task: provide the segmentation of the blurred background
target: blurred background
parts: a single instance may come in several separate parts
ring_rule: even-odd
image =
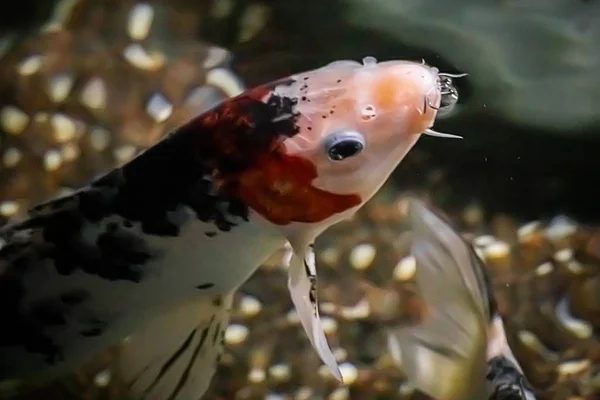
[[[291,306],[282,268],[266,265],[238,293],[235,315],[227,337],[227,350],[207,399],[418,399],[386,352],[384,330],[392,312],[407,313],[413,269],[406,261],[407,250],[403,236],[403,194],[418,193],[449,214],[455,224],[482,252],[493,276],[512,347],[542,399],[594,399],[600,391],[600,344],[597,336],[600,323],[600,163],[600,23],[600,2],[589,0],[292,0],[285,1],[203,0],[144,1],[118,0],[4,1],[0,7],[0,225],[23,216],[31,205],[77,188],[95,176],[121,164],[183,122],[244,88],[341,59],[421,59],[445,72],[469,74],[455,81],[460,97],[456,108],[437,122],[435,129],[465,136],[462,142],[423,137],[378,196],[352,221],[331,230],[317,242],[321,267],[321,302],[327,331],[350,382],[341,388],[325,374],[315,373],[321,365],[296,321],[288,317]],[[52,389],[69,399],[124,398],[117,377],[111,377],[109,355]],[[385,302],[392,291],[397,302]]]

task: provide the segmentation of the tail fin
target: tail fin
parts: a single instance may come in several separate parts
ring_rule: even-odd
[[[130,392],[135,398],[169,400],[186,400],[200,398],[207,390],[215,370],[218,356],[222,350],[222,342],[229,320],[233,294],[222,297],[201,297],[170,310],[157,317],[147,326],[130,337],[119,360],[119,375],[130,387]]]
[[[417,262],[416,281],[418,292],[427,308],[427,319],[415,326],[395,328],[389,332],[388,339],[390,351],[407,375],[412,384],[421,391],[439,400],[450,400],[465,399],[484,390],[486,369],[487,331],[489,320],[488,291],[479,260],[467,243],[446,223],[415,199],[409,209],[410,221],[416,235],[411,251]]]

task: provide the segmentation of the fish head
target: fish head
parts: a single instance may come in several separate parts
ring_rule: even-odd
[[[207,134],[198,136],[206,143],[202,147],[208,151],[201,158],[205,160],[213,159],[217,170],[231,192],[257,214],[286,231],[310,231],[314,235],[341,220],[349,217],[373,196],[423,134],[446,137],[458,137],[431,130],[439,110],[451,104],[444,96],[454,96],[456,91],[451,91],[451,76],[421,62],[401,61],[378,62],[372,57],[366,57],[360,62],[349,60],[336,61],[317,69],[292,75],[251,89],[203,116],[199,124]]]
[[[328,226],[351,215],[375,194],[418,140],[421,134],[428,134],[454,137],[453,135],[439,134],[432,129],[445,94],[438,69],[419,62],[403,61],[391,61],[377,62],[373,57],[367,57],[361,62],[349,60],[336,61],[318,69],[292,76],[286,83],[275,87],[274,94],[294,101],[296,134],[285,139],[282,144],[287,155],[300,158],[311,164],[314,169],[310,185],[314,198],[315,218],[303,222],[313,222]]]

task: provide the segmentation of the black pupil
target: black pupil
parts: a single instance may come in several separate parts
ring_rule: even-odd
[[[360,141],[356,140],[344,140],[332,146],[329,150],[329,157],[333,160],[341,160],[355,155],[361,151],[363,147],[363,145]]]

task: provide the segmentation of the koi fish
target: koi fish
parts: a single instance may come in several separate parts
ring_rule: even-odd
[[[0,333],[0,381],[60,377],[113,345],[129,340],[117,368],[134,395],[149,399],[192,399],[203,395],[212,377],[229,317],[233,294],[269,256],[285,245],[291,245],[288,286],[303,327],[322,360],[339,380],[342,376],[321,328],[317,303],[317,279],[312,242],[327,228],[351,216],[374,195],[421,136],[458,137],[432,130],[451,76],[423,63],[404,61],[379,62],[367,56],[362,63],[350,60],[340,61],[251,89],[225,101],[186,123],[126,164],[111,171],[69,195],[32,208],[27,219],[2,228],[0,235],[5,244],[0,251],[0,314],[4,323]]]
[[[395,360],[400,364],[415,387],[437,400],[486,399],[492,400],[509,399],[535,400],[534,395],[507,341],[503,323],[494,296],[490,277],[483,263],[470,245],[441,218],[417,200],[412,200],[409,209],[409,218],[415,237],[410,251],[417,263],[416,276],[417,287],[426,309],[423,323],[395,328],[389,332],[388,341],[390,351]]]

